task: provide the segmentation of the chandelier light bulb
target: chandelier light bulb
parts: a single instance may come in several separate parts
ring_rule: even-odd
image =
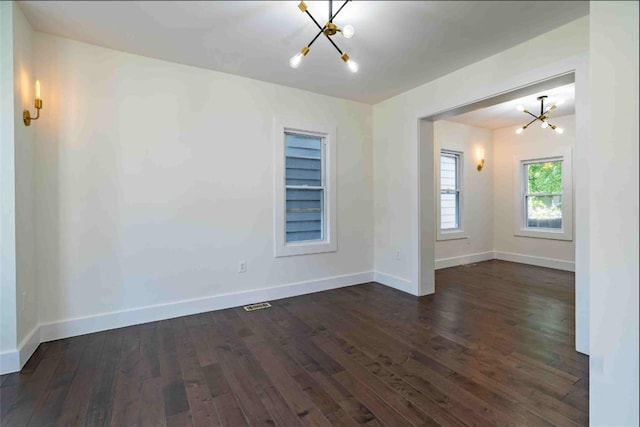
[[[563,134],[564,132],[564,130],[562,128],[558,127],[556,127],[555,130],[558,134]]]
[[[303,54],[299,52],[290,59],[289,63],[292,68],[298,68],[302,60],[303,56]]]
[[[523,132],[523,128],[521,127],[520,127],[516,129],[516,134],[521,134]]]
[[[520,105],[519,104],[516,108],[517,110],[522,112],[523,111],[525,110],[524,106]]]
[[[348,39],[352,38],[354,36],[355,32],[353,25],[348,24],[343,27],[341,31],[343,36]]]
[[[351,72],[355,73],[358,71],[359,67],[359,65],[354,61],[349,59],[346,63]]]
[[[546,128],[549,126],[547,122],[545,121],[543,121],[541,125],[541,128],[545,129]]]

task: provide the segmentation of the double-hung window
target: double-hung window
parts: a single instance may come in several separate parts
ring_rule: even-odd
[[[570,149],[561,154],[542,158],[517,159],[516,166],[517,178],[515,182],[519,182],[518,191],[516,195],[516,227],[515,234],[520,236],[567,240],[572,240],[572,213],[571,156]]]
[[[445,240],[465,237],[462,225],[462,211],[463,199],[462,195],[463,169],[463,153],[449,150],[440,150],[438,183],[439,187],[438,212],[437,218],[438,224],[438,240]]]
[[[277,256],[299,255],[335,251],[336,247],[335,225],[335,164],[334,133],[329,130],[316,127],[309,127],[276,125],[276,197],[275,252]]]
[[[286,231],[285,237],[286,243],[310,241],[322,241],[325,233],[324,227],[325,183],[326,176],[324,168],[324,136],[285,132],[285,175],[286,209],[285,215]]]

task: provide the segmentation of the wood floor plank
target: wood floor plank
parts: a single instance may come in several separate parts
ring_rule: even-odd
[[[63,405],[60,415],[56,421],[57,426],[83,425],[85,421],[93,384],[96,379],[96,375],[100,359],[106,338],[106,333],[90,334],[90,338],[85,351],[79,364]]]
[[[265,368],[265,371],[275,386],[285,399],[289,405],[303,422],[306,426],[326,426],[331,425],[327,419],[320,411],[292,377],[271,349],[263,342],[248,339],[247,344],[250,350]]]
[[[142,385],[141,392],[141,405],[139,419],[139,425],[144,427],[161,426],[166,426],[166,418],[165,414],[163,394],[162,392],[163,382],[162,378],[158,377],[145,380]]]
[[[140,327],[136,327],[125,328],[121,354],[118,366],[113,407],[112,425],[131,426],[138,424],[141,400],[142,381],[140,357]]]
[[[318,338],[315,342],[332,357],[349,371],[356,378],[370,389],[410,423],[415,426],[426,425],[439,425],[433,419],[411,401],[407,399],[401,394],[396,393],[394,389],[390,387],[358,363],[349,357],[346,353],[342,352],[339,346],[327,339],[322,339]]]

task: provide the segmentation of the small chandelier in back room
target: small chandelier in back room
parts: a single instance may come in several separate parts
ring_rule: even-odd
[[[332,22],[350,0],[345,1],[335,14],[333,14],[332,5],[333,1],[329,0],[329,21],[322,27],[308,10],[307,4],[303,1],[299,3],[298,7],[302,12],[307,14],[317,27],[319,31],[308,45],[304,46],[301,51],[292,57],[289,63],[292,68],[297,68],[300,64],[303,58],[309,51],[311,46],[320,35],[324,34],[329,42],[334,46],[341,56],[342,60],[346,63],[349,69],[354,73],[358,71],[358,64],[354,61],[350,59],[346,52],[344,54],[331,37],[339,32],[346,38],[352,38],[355,32],[352,25],[346,25],[341,28]]]
[[[520,105],[517,108],[518,110],[530,115],[533,119],[527,124],[523,126],[516,129],[516,133],[520,134],[532,124],[538,120],[542,122],[541,127],[544,128],[549,128],[555,131],[559,134],[561,134],[564,132],[562,128],[556,126],[548,122],[548,115],[551,111],[555,109],[565,101],[561,100],[556,101],[552,106],[545,110],[544,104],[545,100],[549,96],[543,95],[537,98],[538,101],[540,101],[540,114],[541,115],[537,116],[526,109]]]

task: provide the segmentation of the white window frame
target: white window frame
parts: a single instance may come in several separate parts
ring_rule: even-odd
[[[336,166],[336,128],[328,125],[275,120],[274,125],[274,225],[274,253],[275,257],[281,257],[332,252],[337,251]],[[285,154],[285,136],[286,132],[323,137],[323,183],[324,189],[323,240],[292,242],[286,242],[286,184],[285,177],[286,169]]]
[[[440,241],[460,239],[467,239],[468,235],[464,228],[465,182],[466,177],[465,170],[465,152],[452,149],[440,148],[436,160],[436,184],[437,188],[436,207],[436,240]],[[441,174],[440,167],[442,154],[456,155],[458,159],[457,171],[458,193],[459,194],[458,201],[458,228],[445,230],[441,229]]]
[[[571,148],[557,148],[542,155],[516,156],[514,160],[514,235],[519,236],[546,239],[573,241],[573,190],[572,179],[573,173]],[[526,197],[528,180],[525,176],[525,164],[562,160],[562,228],[556,229],[530,228],[526,226]]]

